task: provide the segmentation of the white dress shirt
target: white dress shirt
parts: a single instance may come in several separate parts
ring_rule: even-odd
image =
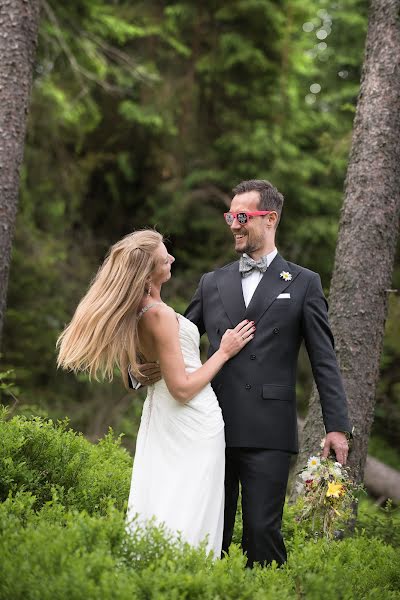
[[[246,308],[247,308],[258,285],[264,274],[257,270],[253,270],[250,275],[246,277],[242,277],[242,286],[243,296]],[[275,247],[274,250],[267,255],[267,268],[276,256],[278,252]],[[248,256],[246,253],[242,256]]]

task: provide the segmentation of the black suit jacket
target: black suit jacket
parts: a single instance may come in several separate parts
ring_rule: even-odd
[[[296,373],[299,349],[304,338],[319,393],[326,431],[352,431],[348,418],[346,397],[336,359],[333,338],[328,321],[327,304],[322,289],[319,275],[307,269],[286,261],[278,254],[272,262],[258,285],[247,309],[244,302],[238,261],[202,276],[197,290],[185,314],[199,329],[201,335],[206,332],[210,343],[208,357],[219,348],[221,338],[226,330],[235,326],[244,319],[254,320],[257,327],[254,339],[237,355],[228,361],[214,379],[212,384],[221,406],[225,422],[226,443],[228,447],[259,447],[298,452],[296,396]],[[283,270],[293,275],[291,281],[285,281],[279,276]],[[277,299],[278,295],[284,293],[290,294],[290,298]]]

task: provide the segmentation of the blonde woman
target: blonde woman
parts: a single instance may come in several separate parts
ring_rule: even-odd
[[[79,304],[71,322],[62,333],[57,343],[59,351],[58,366],[75,371],[85,371],[91,376],[112,380],[115,368],[119,369],[128,388],[128,369],[135,377],[141,374],[137,357],[141,356],[144,362],[159,362],[162,379],[150,387],[144,405],[137,441],[128,506],[128,528],[153,518],[173,531],[179,531],[185,541],[195,546],[207,537],[207,548],[219,556],[221,551],[223,525],[225,448],[223,419],[216,397],[209,383],[228,360],[239,352],[254,336],[254,322],[243,321],[222,336],[220,347],[203,366],[200,361],[198,328],[161,301],[161,287],[171,278],[171,265],[175,260],[168,252],[159,233],[152,230],[141,230],[128,235],[112,247],[88,291]]]

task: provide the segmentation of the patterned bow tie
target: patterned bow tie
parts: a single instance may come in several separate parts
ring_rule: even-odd
[[[267,260],[267,256],[262,256],[259,260],[255,261],[255,260],[248,256],[241,256],[239,263],[239,270],[242,276],[242,277],[246,277],[250,275],[253,271],[257,270],[264,274],[268,267]]]

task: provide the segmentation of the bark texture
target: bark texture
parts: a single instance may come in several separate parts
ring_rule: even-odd
[[[348,398],[350,416],[354,429],[353,447],[348,460],[357,483],[363,481],[369,436],[374,415],[375,397],[387,310],[387,299],[390,287],[399,226],[400,202],[400,0],[372,0],[371,5],[364,63],[353,133],[352,146],[345,185],[345,194],[341,217],[330,296],[330,319],[336,343],[336,350]],[[324,432],[318,395],[315,386],[311,397],[296,472],[300,469],[310,455],[320,450],[320,442]]]
[[[22,162],[27,115],[31,88],[32,74],[36,50],[39,15],[39,0],[0,0],[0,341],[2,331],[6,299],[11,249],[18,200],[19,170]]]

